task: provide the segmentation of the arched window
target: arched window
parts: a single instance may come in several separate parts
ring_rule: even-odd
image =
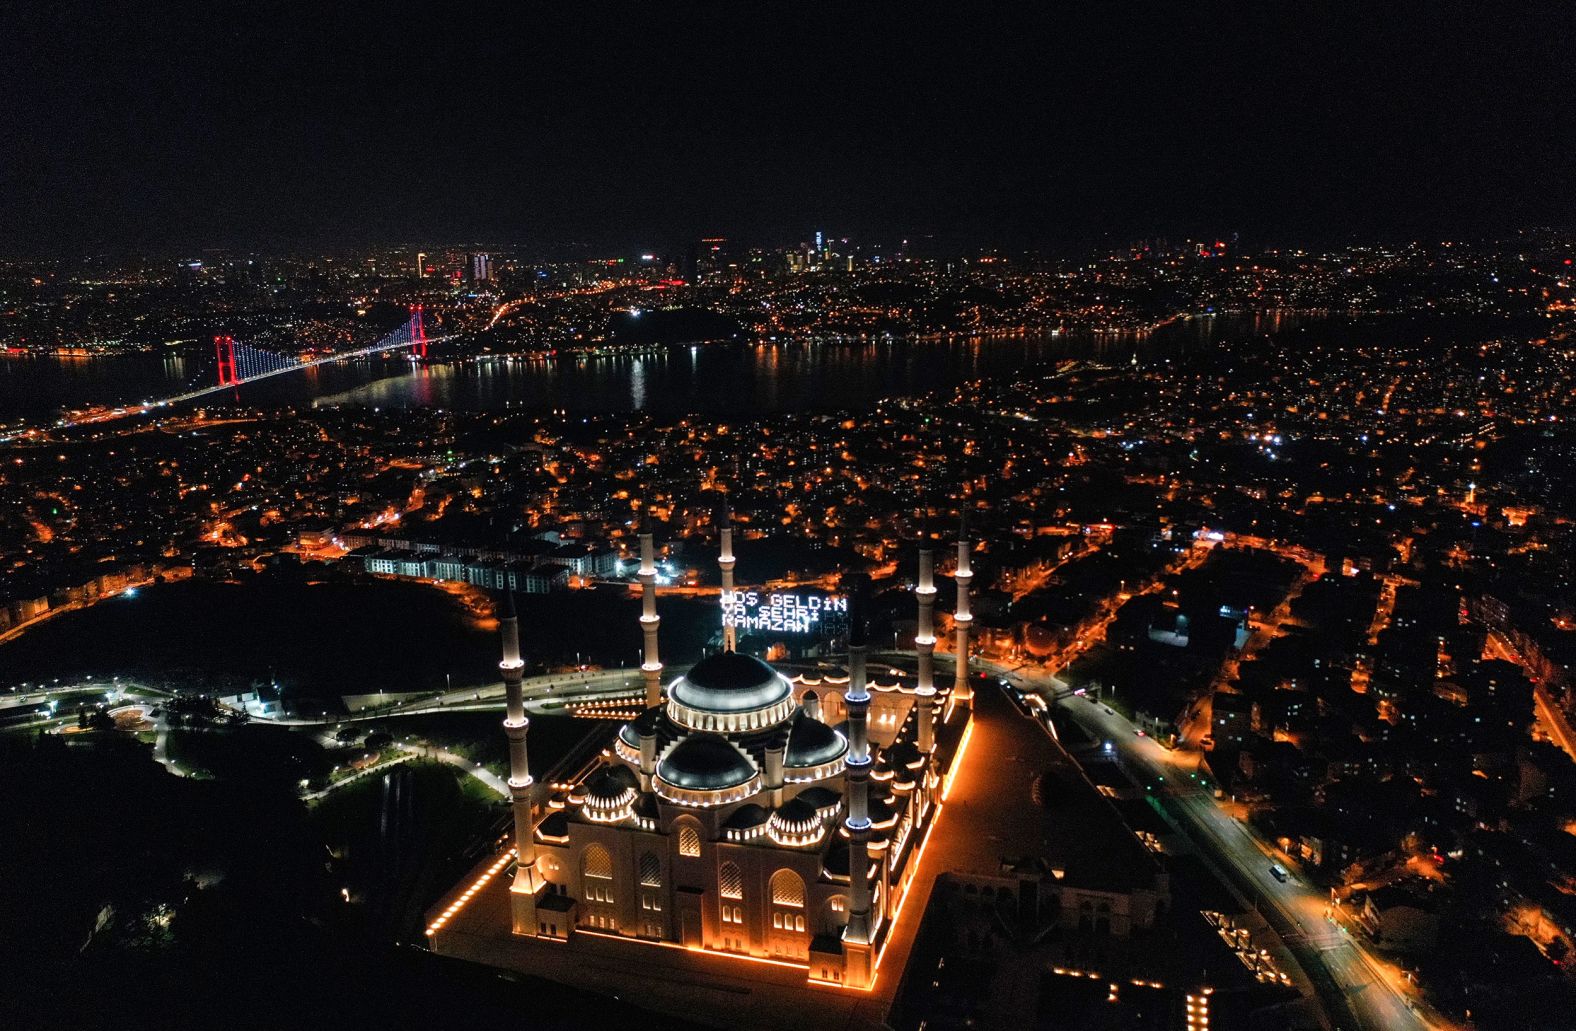
[[[639,868],[639,881],[642,886],[651,887],[659,887],[661,883],[661,865],[656,855],[648,852],[641,856]]]
[[[819,921],[820,926],[835,932],[847,924],[848,920],[848,901],[845,895],[833,895],[821,906]]]
[[[723,864],[719,873],[719,891],[722,897],[732,899],[743,899],[743,882],[741,870],[736,864],[730,861]]]
[[[679,855],[687,857],[697,857],[701,855],[701,840],[698,831],[692,826],[688,824],[681,824],[678,833],[678,841]]]
[[[805,894],[804,883],[797,873],[788,869],[780,869],[772,877],[770,881],[771,900],[774,905],[801,908],[805,905]]]
[[[605,879],[611,879],[613,875],[611,857],[605,848],[598,844],[592,844],[586,848],[582,856],[583,872],[586,877]]]
[[[614,902],[612,879],[613,874],[611,857],[606,849],[598,844],[592,844],[586,848],[582,855],[582,869],[584,884],[585,901],[590,902],[610,904]]]

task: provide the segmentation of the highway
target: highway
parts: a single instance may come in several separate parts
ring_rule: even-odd
[[[332,714],[313,717],[297,717],[253,715],[254,722],[286,726],[312,726],[358,722],[451,711],[502,710],[505,686],[500,681],[485,685],[475,685],[411,699],[380,708],[361,710],[345,715]],[[593,670],[547,674],[523,680],[523,693],[528,711],[540,712],[567,701],[586,701],[620,697],[642,688],[641,674],[638,669]],[[682,666],[669,668],[669,675],[682,670]]]
[[[1398,972],[1330,920],[1328,894],[1303,882],[1294,872],[1284,884],[1271,876],[1272,851],[1243,824],[1224,810],[1207,789],[1194,779],[1201,752],[1167,750],[1148,737],[1139,737],[1127,719],[1086,698],[1068,695],[1056,703],[1067,716],[1097,737],[1111,742],[1128,768],[1154,789],[1168,815],[1175,819],[1202,854],[1270,921],[1313,983],[1335,1027],[1399,1031],[1450,1026],[1426,1021],[1413,1007],[1414,994]],[[1047,698],[1054,697],[1050,680],[1016,676],[1015,681],[1028,690],[1042,690]]]

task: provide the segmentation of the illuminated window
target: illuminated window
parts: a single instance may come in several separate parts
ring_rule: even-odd
[[[802,879],[793,870],[781,869],[772,876],[770,883],[771,898],[774,905],[803,908],[805,902],[805,891]]]
[[[640,885],[650,887],[657,887],[661,885],[661,867],[658,858],[653,853],[646,853],[641,857],[639,871]]]
[[[697,831],[692,826],[684,825],[679,828],[679,852],[681,856],[690,857],[697,857],[701,855],[701,840]]]
[[[586,849],[582,858],[584,876],[590,878],[609,879],[613,877],[611,858],[606,849],[602,845],[593,844]]]
[[[722,897],[733,899],[743,899],[743,883],[740,868],[732,862],[727,862],[722,865],[719,875],[719,891]]]
[[[605,848],[600,845],[593,844],[586,849],[582,856],[582,868],[586,901],[608,904],[614,903],[611,857]]]

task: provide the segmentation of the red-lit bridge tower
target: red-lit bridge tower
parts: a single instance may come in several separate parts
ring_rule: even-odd
[[[218,384],[222,386],[234,384],[239,380],[236,369],[235,343],[232,337],[226,336],[215,336],[214,343],[216,351],[218,375]]]
[[[417,305],[410,308],[410,334],[413,356],[424,361],[428,358],[427,339],[424,327],[423,306]]]

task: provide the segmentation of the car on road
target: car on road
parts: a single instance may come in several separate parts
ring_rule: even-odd
[[[1278,881],[1286,884],[1289,880],[1289,873],[1283,866],[1278,863],[1272,863],[1269,869],[1272,876]]]

